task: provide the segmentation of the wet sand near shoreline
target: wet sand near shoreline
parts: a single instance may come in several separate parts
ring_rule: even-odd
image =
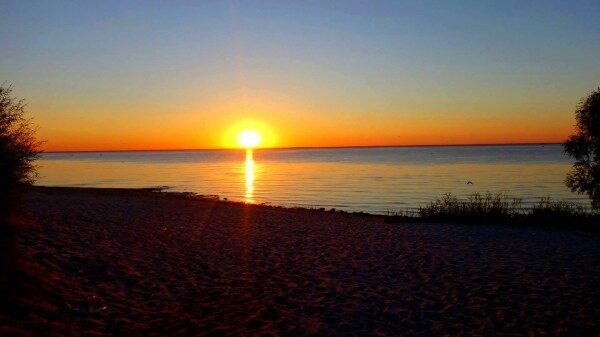
[[[290,209],[207,200],[143,191],[36,187],[24,196],[24,208],[15,219],[21,231],[17,249],[28,274],[42,282],[27,285],[21,300],[28,313],[21,318],[1,321],[0,334],[91,335],[151,335],[304,336],[308,335],[377,336],[424,336],[428,335],[477,336],[587,336],[600,335],[600,236],[590,233],[521,228],[435,224],[388,224],[380,217],[301,209]]]

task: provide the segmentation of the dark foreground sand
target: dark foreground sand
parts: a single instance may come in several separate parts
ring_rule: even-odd
[[[0,334],[29,331],[41,335],[228,335],[232,336],[379,335],[395,336],[432,335],[490,336],[499,335],[561,335],[584,336],[600,334],[600,240],[596,234],[496,227],[431,224],[384,224],[381,218],[308,210],[281,209],[153,194],[149,192],[58,189],[35,188],[25,196],[26,209],[17,220],[22,229],[18,250],[23,253],[28,274],[43,278],[40,285],[28,285],[23,299],[29,313],[20,319],[1,322]]]

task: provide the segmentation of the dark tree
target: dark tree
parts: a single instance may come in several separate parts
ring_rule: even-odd
[[[568,173],[566,180],[566,184],[572,191],[580,193],[587,193],[591,199],[592,207],[596,209],[600,209],[600,88],[599,88],[580,102],[575,112],[577,125],[575,134],[571,135],[564,144],[564,152],[576,160],[574,165],[572,171]]]
[[[25,116],[25,104],[24,100],[18,100],[12,97],[12,86],[0,86],[0,202],[5,201],[16,188],[32,183],[35,176],[35,172],[33,162],[39,154],[39,149],[40,143],[34,138],[34,130],[30,121]]]
[[[34,138],[34,131],[30,121],[25,118],[25,102],[12,97],[12,86],[0,86],[0,295],[3,299],[0,304],[0,316],[13,312],[17,293],[21,293],[20,283],[22,279],[18,263],[18,257],[14,250],[18,228],[10,222],[10,213],[17,200],[20,187],[25,186],[33,181],[35,174],[33,163],[39,152],[40,143]]]

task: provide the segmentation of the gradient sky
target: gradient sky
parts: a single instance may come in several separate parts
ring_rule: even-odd
[[[219,148],[233,145],[227,135],[247,124],[256,126],[267,134],[267,146],[331,146],[544,142],[560,142],[573,130],[573,111],[579,100],[600,85],[600,1],[301,1],[0,1],[0,81],[14,84],[14,95],[25,99],[47,150],[86,150]]]

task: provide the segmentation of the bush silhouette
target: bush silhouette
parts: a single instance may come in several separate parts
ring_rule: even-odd
[[[30,120],[25,118],[25,102],[12,97],[12,86],[0,86],[0,295],[3,300],[0,304],[0,316],[14,313],[18,295],[22,293],[20,285],[23,279],[16,252],[15,246],[18,229],[11,221],[9,214],[17,201],[20,188],[32,182],[35,175],[33,163],[39,152],[38,150],[40,143],[36,141]]]
[[[34,137],[34,130],[29,119],[25,119],[25,104],[24,100],[18,100],[12,97],[12,86],[0,86],[0,202],[2,207],[16,188],[32,183],[35,176],[35,171],[33,163],[39,153],[38,149],[40,144]]]
[[[576,160],[573,167],[572,171],[568,173],[566,180],[566,185],[574,192],[583,193],[587,193],[591,200],[593,209],[600,209],[600,88],[599,88],[580,102],[575,112],[576,122],[576,130],[575,134],[571,135],[564,144],[564,151]]]

